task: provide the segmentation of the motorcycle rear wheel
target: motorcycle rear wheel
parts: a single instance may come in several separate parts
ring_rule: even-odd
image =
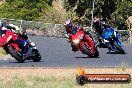
[[[21,51],[17,52],[16,51],[14,47],[13,46],[9,46],[8,48],[10,55],[16,59],[19,63],[24,63],[25,59],[23,59],[23,55],[22,55]]]

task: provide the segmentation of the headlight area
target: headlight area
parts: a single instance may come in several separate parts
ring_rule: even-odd
[[[78,39],[76,39],[72,41],[76,44],[77,44],[81,41]]]

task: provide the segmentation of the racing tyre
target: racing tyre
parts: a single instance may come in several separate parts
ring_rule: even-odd
[[[17,52],[16,51],[14,47],[13,46],[9,46],[8,48],[10,55],[16,59],[19,63],[24,63],[25,59],[23,59],[23,55],[21,51]]]
[[[80,46],[84,49],[84,53],[90,57],[93,57],[93,54],[91,53],[91,49],[90,49],[84,44],[83,44]]]
[[[39,62],[41,60],[41,56],[38,50],[37,49],[33,49],[32,52],[32,54],[31,59],[35,62]]]
[[[109,44],[106,45],[109,51],[113,50],[112,49],[112,46]]]
[[[125,54],[125,52],[119,44],[115,41],[114,44],[117,49],[121,54]]]

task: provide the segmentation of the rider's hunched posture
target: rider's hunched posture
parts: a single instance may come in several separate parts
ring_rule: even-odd
[[[74,25],[70,19],[69,19],[64,22],[65,30],[65,35],[68,39],[69,42],[71,42],[72,51],[76,52],[78,50],[74,45],[69,38],[70,34],[71,36],[72,30],[78,30],[76,31],[80,30],[85,32],[86,33],[84,34],[90,35],[90,33],[88,32],[86,32],[83,30],[83,26],[82,28],[81,25],[77,23],[77,24]]]
[[[100,18],[96,17],[95,17],[93,21],[93,25],[97,34],[98,42],[99,40],[99,45],[97,46],[101,47],[105,47],[103,43],[101,42],[103,42],[102,37],[102,35],[104,27],[108,26],[104,20],[104,19],[101,20]]]
[[[69,19],[64,22],[65,30],[65,35],[67,38],[69,43],[70,42],[72,41],[70,40],[69,37],[73,29],[74,28],[71,20]],[[71,43],[72,51],[76,52],[77,50],[75,46],[74,47],[73,43]]]
[[[26,43],[28,42],[30,43],[31,46],[34,46],[34,44],[32,41],[31,43],[27,36],[25,32],[20,31],[20,28],[17,26],[13,24],[9,24],[5,22],[0,21],[0,32],[1,32],[3,36],[0,37],[3,37],[4,36],[7,29],[9,29],[13,32],[18,34],[20,37],[24,38],[24,40],[22,40],[18,38],[15,40],[15,41],[21,45],[24,49],[24,53],[26,57],[26,53],[27,55],[29,51],[30,53],[30,48],[28,51],[28,47]],[[27,42],[26,42],[26,41],[27,41]]]

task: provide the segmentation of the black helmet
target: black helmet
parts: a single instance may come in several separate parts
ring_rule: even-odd
[[[100,18],[96,17],[93,19],[93,24],[96,25],[100,25]]]

